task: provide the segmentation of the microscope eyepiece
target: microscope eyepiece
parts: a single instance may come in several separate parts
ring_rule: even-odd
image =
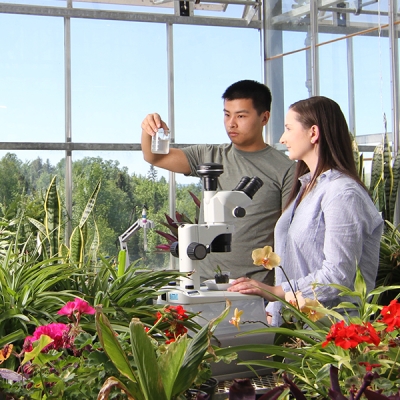
[[[259,178],[255,176],[250,179],[249,177],[243,177],[237,186],[237,187],[240,186],[240,190],[235,188],[234,190],[239,190],[243,192],[251,199],[252,199],[254,195],[263,185],[263,181]],[[244,182],[246,183],[242,183],[242,181]]]
[[[242,191],[243,189],[250,180],[250,177],[246,176],[243,176],[239,182],[233,190],[234,191]]]
[[[223,165],[216,163],[206,163],[198,165],[197,170],[198,175],[203,178],[203,186],[205,191],[216,191],[218,184],[218,178],[223,172]]]

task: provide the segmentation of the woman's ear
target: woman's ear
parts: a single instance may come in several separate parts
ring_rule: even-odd
[[[317,125],[313,125],[310,129],[310,136],[311,144],[314,144],[318,143],[319,139],[319,129]]]

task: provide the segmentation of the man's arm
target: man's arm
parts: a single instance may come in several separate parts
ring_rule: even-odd
[[[169,154],[153,154],[151,151],[151,142],[152,136],[156,133],[159,128],[169,129],[166,123],[161,119],[160,114],[154,113],[152,114],[148,114],[141,124],[142,130],[141,144],[144,160],[155,166],[174,172],[186,174],[190,174],[191,171],[189,163],[185,154],[181,149],[170,148]]]

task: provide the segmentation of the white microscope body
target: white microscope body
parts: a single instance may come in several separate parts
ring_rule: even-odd
[[[243,218],[246,214],[245,208],[251,203],[253,196],[264,183],[258,178],[243,177],[237,186],[232,191],[217,191],[218,176],[223,173],[222,164],[206,163],[198,166],[198,174],[203,177],[204,191],[203,203],[204,211],[204,224],[185,224],[178,227],[178,241],[171,246],[171,252],[174,256],[179,257],[179,270],[191,275],[186,278],[182,278],[176,288],[170,287],[163,298],[167,303],[188,304],[210,303],[227,299],[234,300],[239,298],[243,299],[243,294],[225,291],[210,291],[200,287],[200,276],[195,266],[210,253],[217,252],[230,252],[232,235],[235,229],[234,224],[236,218]]]

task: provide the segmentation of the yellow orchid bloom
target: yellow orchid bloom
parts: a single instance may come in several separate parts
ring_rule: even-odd
[[[240,329],[240,325],[239,327],[240,319],[240,318],[244,311],[242,310],[239,311],[238,308],[235,308],[234,315],[229,322],[230,323],[234,325],[239,331]]]
[[[323,307],[321,303],[318,301],[319,300],[306,298],[305,300],[305,304],[301,308],[301,312],[302,312],[307,315],[307,316],[311,321],[315,322],[319,320],[325,316],[325,314],[320,312],[318,312],[314,309],[317,307]]]
[[[271,270],[276,267],[279,266],[280,262],[280,257],[271,250],[273,250],[271,246],[266,246],[264,247],[253,250],[252,254],[253,264],[256,265],[263,265],[265,269]]]
[[[297,291],[296,293],[290,292],[285,293],[285,300],[289,303],[294,307],[298,309],[308,317],[311,321],[315,322],[324,317],[324,314],[315,310],[316,307],[323,307],[321,303],[316,299],[304,298],[301,291]]]
[[[297,293],[290,292],[286,292],[285,295],[285,300],[293,306],[301,311],[302,309],[306,304],[306,299],[302,296],[302,292],[300,291],[295,292]]]

